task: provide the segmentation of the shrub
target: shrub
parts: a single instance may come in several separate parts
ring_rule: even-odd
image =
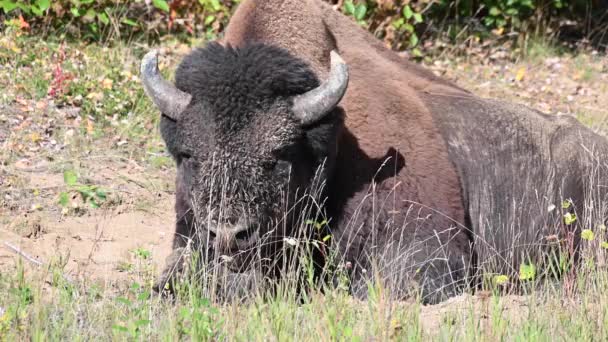
[[[604,38],[608,29],[608,8],[602,5],[603,0],[430,0],[324,0],[339,7],[341,11],[382,39],[392,48],[399,50],[409,49],[418,54],[418,47],[422,38],[444,32],[448,33],[448,38],[456,39],[464,34],[474,34],[482,38],[489,35],[501,36],[507,32],[511,37],[526,34],[543,35],[547,34],[558,35],[563,38],[588,38],[595,40]],[[140,35],[156,38],[167,33],[172,33],[214,39],[223,29],[230,15],[240,0],[199,0],[195,1],[177,0],[56,0],[0,0],[0,29],[5,25],[38,31],[44,34],[58,33],[77,38],[92,40]]]

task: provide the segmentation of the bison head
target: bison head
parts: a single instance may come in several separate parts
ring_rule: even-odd
[[[158,73],[156,52],[150,52],[144,57],[141,68],[142,80],[147,94],[162,113],[161,132],[168,149],[175,159],[178,167],[178,182],[185,190],[176,196],[185,196],[195,222],[201,240],[218,254],[235,258],[265,241],[282,241],[286,234],[292,234],[294,213],[298,212],[298,198],[320,177],[328,177],[337,149],[337,135],[343,124],[343,112],[336,107],[346,91],[348,80],[348,68],[337,53],[331,52],[331,68],[328,79],[321,83],[306,63],[280,48],[262,44],[251,44],[237,49],[210,42],[205,48],[196,49],[184,58],[175,74],[176,86],[163,79]],[[244,260],[235,264],[240,267],[244,264]]]

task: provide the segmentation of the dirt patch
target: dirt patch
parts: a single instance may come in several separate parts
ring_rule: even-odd
[[[436,305],[422,306],[420,316],[420,321],[424,331],[428,333],[434,334],[442,328],[447,328],[465,327],[472,322],[476,322],[480,329],[488,329],[492,323],[492,319],[496,320],[498,318],[504,319],[513,324],[519,324],[526,319],[530,310],[530,298],[525,296],[517,296],[511,295],[499,297],[495,297],[484,295],[473,296],[466,294],[455,297]]]
[[[95,278],[99,280],[109,280],[114,281],[125,278],[126,273],[124,268],[120,268],[121,263],[130,262],[132,251],[139,249],[149,250],[155,265],[161,265],[164,259],[170,252],[172,233],[172,215],[152,215],[148,213],[139,211],[134,211],[115,215],[110,213],[106,215],[89,215],[81,217],[71,217],[58,220],[49,217],[45,217],[44,232],[33,239],[5,229],[0,230],[0,240],[8,242],[40,261],[45,263],[49,262],[58,256],[68,257],[65,272],[75,278]],[[3,266],[14,265],[19,256],[5,246],[0,252],[0,262]]]
[[[174,228],[173,195],[172,190],[173,170],[148,168],[124,157],[112,157],[111,153],[104,153],[104,141],[100,142],[92,147],[100,154],[74,155],[72,151],[62,150],[50,161],[43,153],[22,158],[8,158],[9,163],[2,167],[4,183],[1,189],[0,210],[0,270],[12,270],[21,258],[14,247],[45,265],[60,262],[64,272],[69,278],[108,283],[126,283],[136,271],[136,264],[146,264],[146,271],[155,275],[164,264],[164,260],[170,252]],[[64,170],[75,167],[74,159],[78,159],[76,185],[66,184]],[[96,208],[86,198],[88,191],[103,191],[103,199]],[[37,268],[32,262],[24,261],[25,268]],[[64,193],[67,199],[66,203],[60,203]]]

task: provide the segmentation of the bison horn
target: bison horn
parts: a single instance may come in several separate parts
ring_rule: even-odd
[[[318,87],[294,98],[293,112],[303,125],[309,125],[314,123],[321,119],[334,108],[338,105],[345,93],[348,85],[349,76],[348,67],[338,53],[331,51],[331,69],[329,74],[329,78]]]
[[[158,65],[158,51],[154,50],[145,55],[142,60],[140,72],[146,94],[150,97],[153,102],[164,115],[174,120],[178,120],[180,115],[190,102],[192,96],[176,88],[174,85],[162,78],[159,72]]]

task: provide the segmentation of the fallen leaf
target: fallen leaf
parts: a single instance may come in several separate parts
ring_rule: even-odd
[[[107,78],[102,81],[102,87],[105,89],[112,89],[113,81],[114,80],[108,79]]]
[[[492,30],[492,33],[498,36],[501,36],[504,32],[504,27],[502,27]]]
[[[87,119],[87,124],[86,129],[88,134],[92,134],[94,132],[94,128],[93,123],[91,120]]]
[[[31,142],[38,143],[41,139],[42,141],[42,138],[38,132],[33,132],[32,134],[31,132],[30,139],[33,141]]]
[[[20,29],[29,29],[30,27],[30,26],[24,19],[22,15],[19,15],[19,23]]]
[[[31,161],[27,159],[21,159],[17,161],[14,166],[18,169],[29,169],[31,165]]]
[[[517,71],[515,79],[518,81],[522,81],[524,78],[526,73],[526,69],[524,66]]]
[[[92,92],[86,96],[89,100],[90,99],[97,101],[101,101],[103,98],[103,93],[93,92]]]
[[[36,109],[37,109],[41,110],[46,108],[47,107],[47,103],[44,101],[40,101],[36,103]]]

